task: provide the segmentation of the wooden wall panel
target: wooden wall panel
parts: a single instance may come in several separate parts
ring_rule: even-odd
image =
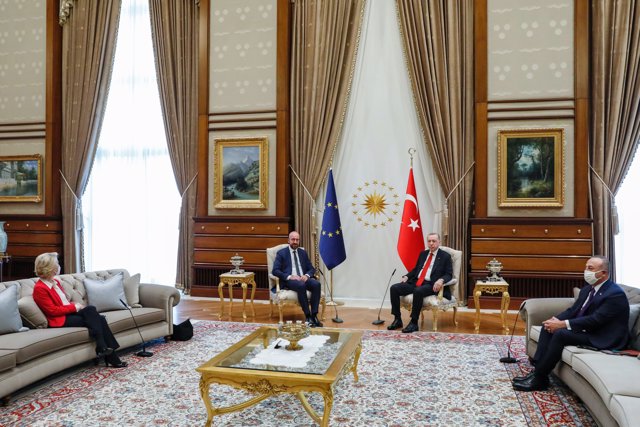
[[[486,276],[486,263],[495,256],[504,266],[503,275],[510,283],[510,291],[516,302],[520,297],[569,296],[572,287],[582,283],[581,277],[585,262],[593,253],[592,224],[589,211],[589,182],[588,159],[590,92],[590,27],[589,2],[574,0],[573,75],[565,78],[573,78],[573,95],[559,99],[547,98],[535,98],[535,102],[517,96],[488,104],[489,96],[490,59],[488,17],[499,2],[492,0],[475,1],[475,114],[476,120],[474,208],[470,225],[470,263],[468,267],[469,285]],[[522,122],[531,121],[531,127],[536,127],[543,115],[546,120],[561,120],[566,117],[574,120],[573,188],[569,188],[574,199],[573,212],[560,217],[551,212],[548,217],[513,217],[519,213],[497,212],[489,203],[489,191],[494,191],[494,183],[488,182],[489,171],[488,132],[495,120],[504,120],[501,103],[512,104],[513,119]],[[467,290],[468,301],[472,301],[471,284]],[[521,17],[514,16],[514,25]],[[558,101],[568,101],[560,107]],[[518,69],[519,64],[509,64]]]

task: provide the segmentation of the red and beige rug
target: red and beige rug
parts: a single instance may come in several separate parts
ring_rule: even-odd
[[[523,393],[513,391],[509,380],[530,370],[524,354],[523,337],[515,337],[511,350],[522,363],[508,365],[499,362],[499,358],[505,355],[508,336],[474,335],[423,332],[411,334],[382,331],[366,331],[359,366],[359,383],[348,374],[336,385],[330,425],[335,426],[538,426],[589,426],[595,424],[587,411],[572,392],[556,380],[552,388],[545,392]],[[206,410],[199,396],[197,367],[256,328],[256,324],[202,321],[195,324],[194,338],[187,342],[159,342],[151,347],[154,357],[141,360],[131,353],[123,356],[130,365],[124,369],[109,369],[85,365],[55,380],[45,387],[19,397],[0,409],[0,426],[203,426],[206,420]],[[244,411],[214,417],[214,426],[310,426],[314,424],[295,397],[280,394]],[[244,392],[221,386],[212,386],[211,395],[217,405],[231,405],[247,398]],[[309,401],[319,410],[323,404],[320,396],[312,395]]]

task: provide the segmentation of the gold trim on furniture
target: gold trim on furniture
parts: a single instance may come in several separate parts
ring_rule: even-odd
[[[247,369],[240,367],[232,367],[233,363],[257,346],[267,347],[270,341],[277,338],[277,328],[272,326],[263,326],[258,329],[196,369],[200,374],[199,390],[207,411],[206,427],[211,427],[213,416],[242,410],[250,407],[269,397],[284,393],[294,394],[314,421],[324,427],[328,426],[333,403],[334,386],[344,374],[351,372],[358,382],[357,367],[362,348],[362,331],[324,328],[313,328],[311,334],[327,334],[343,344],[323,374],[292,372],[274,369]],[[229,386],[248,392],[254,396],[240,403],[225,407],[215,407],[211,398],[211,386],[215,383]],[[304,393],[317,392],[322,395],[324,402],[324,409],[321,417],[310,405]]]

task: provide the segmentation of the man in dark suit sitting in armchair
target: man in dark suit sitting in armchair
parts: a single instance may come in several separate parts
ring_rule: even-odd
[[[300,237],[298,232],[292,231],[289,235],[288,239],[289,247],[284,248],[277,252],[273,267],[272,274],[279,278],[281,287],[295,291],[298,296],[298,300],[306,318],[306,322],[312,327],[322,327],[323,325],[317,318],[319,304],[321,297],[321,283],[314,278],[315,270],[305,250],[299,247]],[[307,295],[307,291],[311,291],[311,301],[308,301]]]
[[[513,389],[521,391],[536,391],[548,389],[549,384],[549,375],[561,358],[564,347],[570,345],[580,345],[604,349],[621,349],[628,343],[629,304],[624,290],[609,279],[609,260],[602,256],[594,256],[587,261],[583,279],[589,284],[582,288],[574,304],[563,312],[543,322],[536,352],[532,361],[536,368],[528,375],[512,379]]]
[[[424,298],[430,295],[437,295],[444,284],[452,279],[453,269],[451,256],[443,250],[439,250],[440,242],[440,237],[438,233],[430,233],[427,237],[427,243],[428,249],[420,253],[416,265],[412,270],[402,277],[402,281],[391,286],[390,291],[391,311],[395,318],[387,329],[391,330],[398,329],[403,327],[400,311],[400,297],[406,295],[413,294],[413,299],[410,323],[401,331],[405,333],[411,333],[419,330],[418,321],[422,308]],[[451,299],[450,290],[447,286],[443,292],[444,298]]]

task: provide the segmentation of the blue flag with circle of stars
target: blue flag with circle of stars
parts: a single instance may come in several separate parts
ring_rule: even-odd
[[[331,168],[329,171],[327,189],[325,199],[322,227],[319,244],[319,252],[326,266],[330,270],[342,263],[346,258],[346,254],[336,194],[333,177]]]

